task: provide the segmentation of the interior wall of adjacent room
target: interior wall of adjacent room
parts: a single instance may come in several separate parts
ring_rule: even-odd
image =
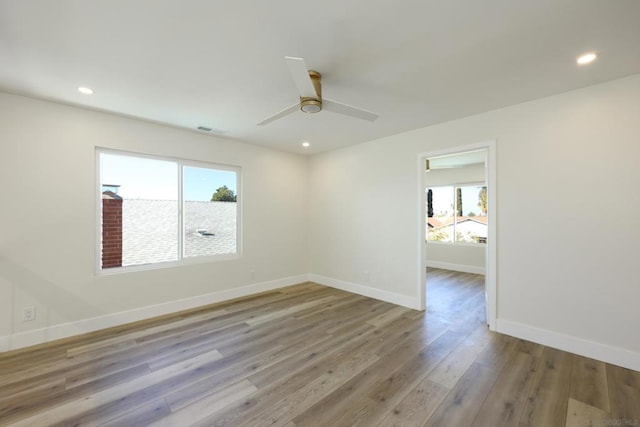
[[[640,176],[637,160],[640,156],[640,74],[629,77],[469,117],[392,136],[315,156],[311,162],[310,189],[310,256],[312,273],[320,277],[413,298],[418,297],[420,249],[416,237],[420,235],[420,171],[417,165],[418,154],[496,140],[497,186],[492,192],[497,202],[497,302],[498,324],[520,325],[532,333],[539,331],[560,341],[566,336],[579,343],[627,351],[639,361],[640,341],[632,339],[640,322],[640,288],[635,267],[640,228],[630,215],[640,211],[640,198],[635,197]],[[369,271],[368,282],[363,280],[363,271]]]
[[[2,185],[2,208],[0,212],[0,337],[40,328],[124,312],[198,296],[306,274],[308,270],[307,195],[308,161],[305,157],[211,136],[114,115],[0,92],[0,181]],[[170,268],[104,276],[95,276],[96,237],[95,146],[173,157],[240,166],[242,181],[242,256],[235,260],[206,263]],[[37,319],[31,322],[22,322],[22,307],[37,307]]]

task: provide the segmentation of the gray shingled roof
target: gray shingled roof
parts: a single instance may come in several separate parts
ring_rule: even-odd
[[[123,199],[123,266],[172,261],[176,260],[178,241],[177,235],[178,225],[177,201],[167,200],[153,200]],[[185,257],[205,255],[236,253],[236,232],[237,204],[232,202],[212,202],[186,201],[185,206]],[[204,235],[204,230],[214,235]]]

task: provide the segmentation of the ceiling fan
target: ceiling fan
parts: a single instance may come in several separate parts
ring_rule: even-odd
[[[308,69],[303,58],[285,57],[285,60],[288,66],[295,84],[298,90],[300,99],[299,102],[275,114],[270,116],[258,123],[258,126],[262,126],[272,122],[299,109],[304,112],[311,114],[319,112],[324,109],[337,113],[364,120],[373,121],[377,119],[378,115],[374,113],[328,99],[322,98],[321,81],[321,74],[316,71]]]

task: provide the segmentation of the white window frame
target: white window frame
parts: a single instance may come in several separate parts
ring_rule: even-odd
[[[152,270],[204,263],[239,259],[242,255],[242,206],[241,167],[237,166],[172,157],[154,155],[100,147],[95,148],[95,181],[94,192],[96,196],[95,210],[96,230],[95,275],[109,275],[130,272]],[[178,226],[176,231],[178,235],[178,256],[176,261],[160,262],[146,264],[116,267],[102,269],[102,202],[101,163],[100,158],[101,154],[108,154],[171,162],[177,164],[178,202]],[[185,166],[236,172],[236,253],[184,257],[184,224],[183,175]]]
[[[453,199],[454,203],[453,210],[453,223],[452,221],[453,228],[452,241],[442,241],[426,240],[427,244],[448,245],[456,245],[477,247],[481,245],[486,247],[486,243],[474,242],[465,242],[456,240],[457,216],[456,214],[457,210],[457,203],[456,188],[461,187],[465,187],[476,186],[485,187],[488,185],[483,182],[464,182],[460,183],[431,185],[425,188],[425,193],[430,189],[448,187],[452,187],[453,191]],[[425,237],[428,237],[428,225],[426,225],[427,233]],[[426,201],[426,194],[425,199]]]

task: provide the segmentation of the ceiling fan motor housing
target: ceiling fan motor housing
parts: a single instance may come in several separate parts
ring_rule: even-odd
[[[321,99],[311,98],[301,98],[300,103],[300,110],[306,113],[316,113],[322,110],[322,103]]]

